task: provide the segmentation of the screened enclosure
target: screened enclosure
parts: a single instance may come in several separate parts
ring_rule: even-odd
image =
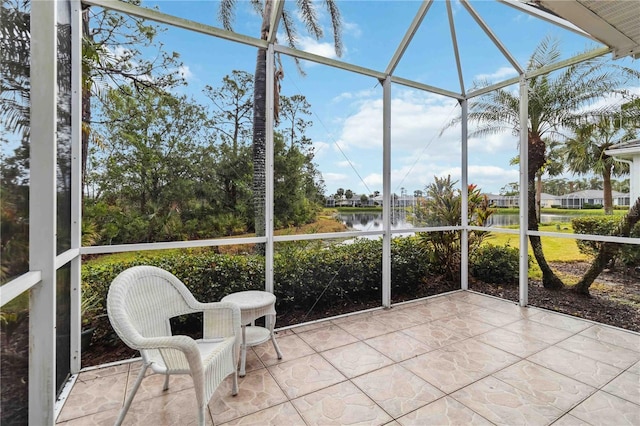
[[[219,2],[26,1],[8,0],[2,4],[2,252],[2,422],[53,424],[69,378],[81,370],[82,293],[107,294],[110,275],[123,265],[149,262],[184,271],[203,297],[218,299],[232,290],[263,289],[279,296],[279,313],[303,312],[300,322],[321,317],[333,299],[356,308],[389,307],[400,302],[452,291],[473,289],[482,265],[474,256],[488,237],[513,250],[520,306],[538,302],[528,296],[532,262],[543,281],[550,276],[541,261],[553,257],[551,239],[562,241],[589,261],[605,246],[619,251],[634,266],[640,245],[636,221],[607,233],[542,224],[537,183],[552,178],[550,147],[561,132],[559,122],[543,122],[553,82],[592,82],[583,64],[627,70],[608,98],[591,97],[598,112],[614,104],[612,143],[627,137],[623,123],[637,130],[639,13],[634,15],[635,2],[610,2],[610,10],[584,14],[595,2],[539,2],[538,8],[522,1],[335,2],[342,15],[342,40],[287,35],[295,7],[284,1],[265,1],[263,16],[239,3],[236,19],[219,13]],[[516,225],[498,226],[487,220],[497,208],[488,195],[509,197]],[[333,217],[324,207],[375,206],[374,216]],[[545,51],[546,32],[562,36],[570,47],[560,52]],[[91,261],[117,254],[124,260],[109,271]],[[593,114],[586,104],[566,102],[567,115]],[[437,200],[451,193],[454,203],[439,215]],[[320,15],[326,34],[339,35],[324,12]],[[446,276],[446,285],[428,287],[435,276]],[[639,194],[631,194],[630,208],[638,208]],[[609,31],[594,25],[596,18],[609,23]],[[622,16],[636,16],[632,23],[618,23]],[[494,113],[493,128],[483,119]]]

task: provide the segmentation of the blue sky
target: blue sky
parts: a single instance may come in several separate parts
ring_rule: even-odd
[[[308,134],[314,142],[317,163],[325,181],[327,195],[341,188],[367,194],[382,190],[382,88],[376,79],[303,61],[306,77],[301,76],[290,58],[282,57],[285,73],[281,94],[304,94],[311,104],[313,125]],[[431,183],[434,175],[460,178],[460,130],[452,127],[441,134],[441,130],[460,113],[457,102],[447,98],[397,85],[392,86],[392,191],[399,194],[403,187],[409,195]],[[343,22],[344,53],[341,60],[383,72],[421,4],[417,1],[339,1]],[[184,66],[182,71],[189,84],[184,90],[203,102],[207,101],[200,93],[205,84],[218,86],[224,76],[237,69],[254,73],[256,49],[179,29],[170,29],[159,37],[167,49],[179,52]],[[452,91],[460,91],[444,1],[435,1],[395,71],[395,75]],[[472,5],[523,67],[538,43],[546,36],[560,40],[564,58],[600,45],[588,39],[524,14],[507,6],[491,1],[473,1]],[[467,12],[455,2],[453,8],[466,90],[479,78],[499,81],[518,75]],[[508,163],[517,153],[517,136],[507,134],[469,140],[469,182],[477,184],[486,192],[498,192],[506,183],[518,181],[518,168]],[[219,27],[217,1],[181,1],[143,2],[157,7],[163,12]],[[254,37],[258,35],[260,20],[247,1],[237,1],[234,31]],[[299,48],[335,59],[330,37],[317,41],[306,36],[304,25],[299,25]],[[325,12],[318,8],[327,36],[331,32]],[[639,61],[626,60],[625,65],[640,67]],[[640,82],[630,89],[640,94]],[[285,7],[291,8],[296,4],[289,1]]]

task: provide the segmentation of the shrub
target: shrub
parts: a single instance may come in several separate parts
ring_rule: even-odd
[[[480,247],[471,255],[469,267],[470,273],[473,277],[488,283],[511,284],[517,284],[519,275],[519,249],[508,246],[498,246],[487,244]],[[531,263],[531,259],[529,259],[529,264]]]
[[[612,235],[621,220],[619,217],[609,215],[607,216],[589,216],[574,218],[571,221],[572,226],[576,234],[603,235]],[[576,240],[580,252],[594,257],[600,249],[601,243],[594,241]]]
[[[576,218],[572,219],[572,224],[574,231],[578,234],[603,235],[614,235],[616,229],[623,219],[618,216],[590,216],[588,217]],[[625,244],[620,244],[621,248],[614,258],[610,267],[614,266],[616,261],[620,260],[624,265],[629,267],[640,265],[640,251],[637,245]],[[602,246],[603,242],[578,240],[576,242],[581,252],[591,256],[596,256]],[[634,226],[630,233],[630,237],[635,238],[640,237],[640,222]]]
[[[603,205],[601,204],[597,204],[585,203],[582,205],[582,209],[602,209],[603,207]]]

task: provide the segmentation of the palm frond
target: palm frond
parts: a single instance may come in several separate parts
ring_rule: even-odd
[[[319,23],[316,9],[313,1],[309,0],[297,0],[296,3],[299,10],[301,18],[304,23],[306,27],[308,32],[317,40],[323,37],[323,32],[322,28]]]
[[[221,0],[218,10],[218,18],[222,24],[224,29],[229,31],[233,31],[233,23],[235,16],[235,10],[236,0]]]
[[[335,1],[333,0],[324,0],[331,19],[332,25],[334,44],[336,55],[341,58],[343,52],[342,35],[342,20],[340,12]]]

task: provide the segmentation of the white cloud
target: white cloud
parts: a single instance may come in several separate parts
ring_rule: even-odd
[[[440,138],[440,131],[455,117],[456,111],[455,102],[438,96],[409,90],[400,92],[392,98],[391,105],[392,114],[391,121],[392,125],[391,134],[393,148],[414,150],[434,141]],[[341,147],[346,150],[357,149],[380,149],[382,145],[382,116],[383,104],[382,99],[370,97],[356,100],[357,111],[344,120],[338,139]],[[459,139],[458,135],[446,134],[447,139]],[[343,94],[338,96],[345,100],[350,98]]]
[[[371,173],[366,176],[363,179],[367,186],[367,187],[371,189],[371,192],[382,189],[383,179],[383,178],[382,174],[375,173]],[[381,189],[376,189],[379,188]]]
[[[468,142],[470,152],[476,152],[491,153],[489,154],[510,152],[517,153],[517,149],[519,140],[519,136],[515,136],[510,132],[503,132],[505,133],[488,135],[481,137],[470,138]]]
[[[493,73],[487,74],[479,74],[474,77],[474,80],[481,80],[493,82],[494,81],[503,81],[509,78],[514,77],[518,75],[517,71],[511,67],[501,67]]]
[[[193,80],[195,76],[188,65],[182,65],[178,67],[177,71],[185,80],[189,81]]]
[[[337,57],[333,43],[319,41],[307,36],[303,36],[298,39],[298,45],[301,50],[321,56],[333,59],[336,59]],[[309,63],[305,60],[305,64]]]
[[[372,89],[366,89],[355,92],[344,92],[335,97],[331,101],[334,103],[339,103],[345,101],[357,99],[368,99],[374,96],[380,92],[375,89],[371,88]]]
[[[349,168],[353,166],[353,167],[358,168],[358,164],[347,160],[342,160],[344,161],[339,161],[336,163],[334,164],[338,167],[343,168]]]
[[[347,21],[343,22],[343,27],[344,33],[348,34],[356,38],[357,38],[361,37],[362,33],[362,31],[360,27],[357,23],[351,22],[345,22]]]

